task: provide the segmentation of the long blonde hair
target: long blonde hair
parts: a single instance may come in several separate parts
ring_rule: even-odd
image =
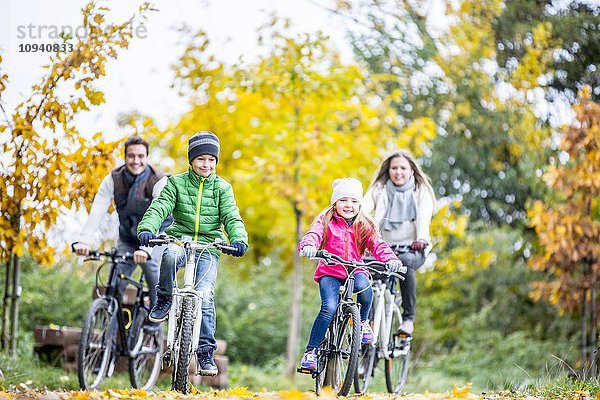
[[[358,253],[362,258],[367,250],[372,246],[374,236],[378,234],[378,228],[373,218],[369,215],[363,212],[361,207],[352,224],[354,233],[355,243]],[[320,213],[317,218],[323,218],[323,238],[319,249],[324,249],[328,239],[328,225],[332,218],[335,210],[335,205],[331,205]]]
[[[414,173],[415,179],[415,187],[419,188],[422,186],[426,187],[429,191],[435,203],[435,196],[430,179],[423,171],[410,152],[404,149],[400,149],[387,157],[382,163],[370,186],[370,188],[377,186],[384,186],[389,178],[390,179],[389,171],[392,160],[397,157],[402,157],[408,161]]]

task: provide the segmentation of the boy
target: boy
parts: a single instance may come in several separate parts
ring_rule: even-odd
[[[248,236],[235,201],[232,186],[215,173],[219,155],[220,143],[218,137],[210,131],[201,131],[192,136],[188,142],[188,159],[190,166],[187,172],[170,177],[159,197],[154,200],[138,225],[138,236],[142,246],[147,246],[150,240],[155,238],[161,224],[165,217],[172,213],[175,222],[165,231],[168,235],[179,238],[186,235],[201,243],[209,243],[218,238],[225,239],[222,229],[223,226],[231,244],[236,249],[222,252],[237,257],[243,256],[248,246]],[[216,320],[213,297],[216,278],[219,250],[210,249],[197,258],[196,271],[196,289],[205,292],[202,307],[202,322],[197,355],[197,360],[202,375],[216,375],[218,370],[213,358],[216,342],[214,335]],[[185,265],[184,256],[177,245],[171,244],[163,254],[160,269],[157,291],[157,302],[150,314],[149,320],[159,322],[166,319],[172,303],[172,291],[176,269]],[[136,257],[143,258],[147,255],[141,250],[136,252]]]

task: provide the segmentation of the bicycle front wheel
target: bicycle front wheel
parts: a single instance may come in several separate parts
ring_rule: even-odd
[[[325,375],[325,385],[330,386],[341,396],[347,396],[353,383],[357,368],[358,360],[358,355],[360,348],[360,316],[356,304],[351,304],[343,306],[341,318],[337,320],[335,330],[336,334],[334,338],[336,346],[334,351],[329,357],[326,368]]]
[[[149,312],[144,308],[139,308],[136,318],[130,331],[129,340],[130,357],[129,362],[129,372],[131,384],[135,388],[147,390],[151,389],[155,384],[160,372],[161,365],[160,356],[162,352],[162,330],[159,329],[153,332],[147,332],[143,329]]]
[[[411,337],[398,333],[398,329],[401,323],[400,312],[396,309],[392,314],[390,329],[388,352],[388,357],[385,361],[385,376],[387,389],[389,393],[397,394],[401,392],[404,387],[406,382],[409,364],[410,349]]]
[[[79,346],[78,359],[78,376],[80,387],[87,390],[92,390],[97,388],[105,377],[111,356],[112,334],[110,327],[111,316],[109,310],[109,302],[103,298],[98,298],[92,302],[87,314],[82,328]]]
[[[189,380],[189,368],[191,360],[193,317],[193,307],[194,309],[193,299],[189,297],[185,297],[182,302],[181,314],[179,320],[175,349],[176,349],[174,370],[172,380],[172,389],[180,392],[186,394],[188,390]]]

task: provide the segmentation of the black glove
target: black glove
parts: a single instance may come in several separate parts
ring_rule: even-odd
[[[139,237],[140,245],[143,246],[147,246],[149,245],[149,241],[153,239],[156,239],[157,237],[156,235],[150,232],[146,231],[142,231],[141,233],[140,231]]]
[[[235,257],[242,257],[245,253],[247,249],[247,247],[244,243],[235,241],[230,244],[230,246],[235,248],[235,250],[224,249],[221,251],[225,254],[231,255]]]

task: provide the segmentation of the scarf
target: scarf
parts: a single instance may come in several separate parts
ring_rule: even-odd
[[[417,213],[415,197],[415,180],[413,175],[403,186],[396,186],[389,178],[385,184],[385,188],[388,199],[387,209],[385,215],[380,224],[382,230],[390,231],[393,230],[406,221],[415,221]]]

